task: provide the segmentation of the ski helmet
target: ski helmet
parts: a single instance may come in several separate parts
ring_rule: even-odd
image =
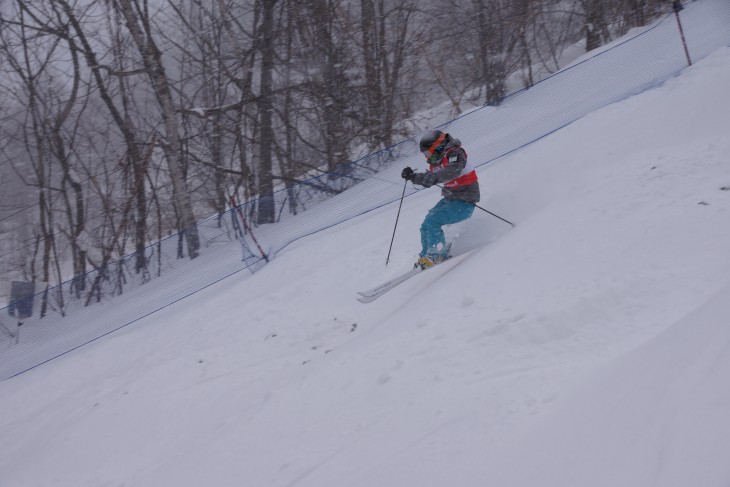
[[[420,150],[428,160],[431,165],[436,164],[440,156],[450,139],[449,135],[439,130],[432,130],[423,135],[420,141],[419,146]]]

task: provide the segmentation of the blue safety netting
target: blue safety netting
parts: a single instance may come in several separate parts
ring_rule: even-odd
[[[25,303],[17,302],[0,310],[0,380],[14,376],[55,358],[138,320],[234,274],[253,272],[294,241],[399,200],[404,188],[400,175],[401,167],[422,165],[415,140],[409,139],[327,173],[270,195],[280,215],[278,223],[257,227],[253,235],[245,217],[260,200],[247,202],[223,214],[210,217],[197,225],[203,248],[199,257],[193,260],[180,257],[183,235],[173,235],[145,249],[150,271],[143,274],[135,273],[135,255],[111,262],[107,266],[48,289],[34,289],[36,294]],[[490,163],[555,131],[595,110],[661,84],[687,67],[687,59],[673,12],[651,26],[608,46],[531,87],[508,96],[500,106],[479,108],[445,124],[443,128],[468,143],[470,159],[480,166]],[[726,0],[701,0],[688,4],[680,15],[691,60],[697,62],[723,46],[730,46],[730,2]],[[289,204],[297,201],[297,214],[291,214]],[[410,186],[405,195],[418,191]]]

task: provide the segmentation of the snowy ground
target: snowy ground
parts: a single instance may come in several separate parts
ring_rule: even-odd
[[[174,487],[307,486],[581,486],[730,486],[730,388],[730,224],[730,49],[725,48],[658,88],[593,113],[536,143],[480,170],[482,205],[519,224],[512,230],[482,212],[451,233],[463,248],[480,241],[490,243],[411,280],[373,304],[357,303],[355,293],[409,267],[418,250],[418,227],[426,211],[438,200],[438,190],[420,192],[404,202],[390,266],[383,267],[397,208],[391,205],[295,243],[253,277],[228,279],[108,337],[0,384],[0,487],[95,486]]]

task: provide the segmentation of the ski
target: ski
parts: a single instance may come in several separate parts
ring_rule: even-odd
[[[449,261],[455,256],[450,256],[428,268],[415,267],[409,271],[384,282],[377,286],[365,291],[358,291],[359,296],[357,300],[363,303],[368,303],[373,301],[409,279],[427,270],[432,269],[445,262]]]
[[[391,279],[375,287],[365,291],[360,291],[356,292],[360,295],[357,300],[365,304],[371,302],[412,277],[427,269],[416,266],[414,268],[407,272]],[[452,258],[453,256],[449,255],[452,244],[448,243],[443,252],[449,256],[447,257],[433,266],[434,267]]]
[[[368,303],[373,301],[407,280],[425,270],[419,267],[416,267],[405,273],[395,277],[377,286],[365,291],[357,291],[360,296],[356,299],[362,303]]]

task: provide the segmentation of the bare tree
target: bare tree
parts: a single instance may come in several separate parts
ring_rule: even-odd
[[[115,47],[112,51],[112,58],[117,66],[108,66],[97,62],[99,56],[84,28],[84,17],[79,17],[77,13],[66,0],[58,0],[58,5],[72,28],[74,41],[71,45],[85,60],[88,67],[91,71],[93,81],[100,97],[121,134],[126,148],[126,160],[133,169],[135,178],[135,199],[137,211],[136,227],[136,272],[145,272],[147,263],[145,258],[147,203],[144,186],[146,166],[142,154],[140,138],[132,116],[129,112],[130,102],[125,82],[125,77],[136,72],[128,73],[123,71],[123,55],[118,32],[111,32],[112,38],[116,39]],[[119,96],[113,90],[113,80],[119,81]],[[109,21],[109,16],[105,16],[111,26],[117,23]],[[105,74],[112,74],[111,79]],[[119,97],[120,102],[114,100]]]
[[[631,28],[645,25],[652,21],[661,11],[662,6],[668,3],[664,0],[623,0],[619,2],[618,8],[624,24],[618,34],[621,35]]]
[[[407,135],[396,133],[395,128],[399,120],[408,116],[407,104],[403,103],[401,92],[406,79],[403,72],[415,69],[422,54],[426,52],[418,21],[419,14],[418,1],[396,2],[381,0],[360,0],[361,57],[364,70],[365,116],[364,121],[370,149],[393,145],[395,135]]]
[[[476,61],[476,65],[481,83],[486,86],[485,105],[498,105],[507,93],[506,81],[508,76],[519,66],[520,57],[517,49],[519,41],[519,29],[515,29],[518,17],[513,9],[514,5],[510,0],[472,0],[474,28],[477,36],[478,50],[479,55]]]
[[[162,58],[162,53],[155,40],[149,11],[146,1],[143,6],[136,0],[114,0],[114,6],[118,8],[125,20],[128,29],[139,51],[145,71],[153,87],[164,124],[165,136],[163,147],[165,151],[173,187],[173,195],[180,218],[180,228],[184,234],[190,259],[195,258],[200,250],[200,242],[190,197],[185,177],[185,171],[180,140],[179,123],[171,89],[171,82],[167,75]]]
[[[258,170],[259,207],[257,220],[259,224],[275,222],[275,205],[273,197],[273,146],[275,137],[273,127],[273,75],[275,64],[274,22],[275,4],[277,0],[262,0],[262,19],[259,48],[261,53],[261,62],[259,88],[260,136]]]
[[[58,59],[60,39],[40,34],[25,21],[31,15],[24,2],[18,1],[18,20],[13,22],[3,19],[4,29],[2,45],[6,60],[20,84],[17,101],[25,106],[25,119],[19,127],[27,159],[31,162],[32,173],[28,174],[13,161],[12,165],[20,179],[37,190],[39,223],[35,242],[36,252],[41,251],[41,269],[37,274],[34,259],[31,264],[31,280],[49,283],[54,270],[60,283],[61,276],[55,227],[55,213],[53,192],[58,190],[55,185],[58,181],[53,169],[53,146],[63,146],[59,133],[61,126],[68,115],[69,103],[55,114],[49,113],[50,100],[56,88],[48,71]],[[44,292],[40,315],[45,316],[49,305],[48,294]],[[59,305],[62,310],[64,303],[61,295]],[[6,35],[14,35],[14,41],[9,40]],[[72,91],[71,98],[76,97]]]
[[[566,13],[562,8],[562,0],[540,0],[532,4],[530,20],[531,44],[530,49],[532,56],[545,72],[551,74],[562,68],[560,59],[563,50],[566,46],[576,43],[583,35],[581,28],[583,20],[571,13]]]
[[[605,0],[580,0],[582,8],[585,13],[585,26],[586,52],[601,46],[610,40],[610,34],[608,29],[607,10],[607,6]]]

